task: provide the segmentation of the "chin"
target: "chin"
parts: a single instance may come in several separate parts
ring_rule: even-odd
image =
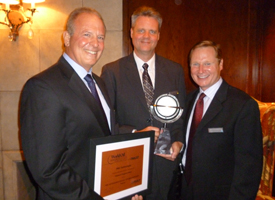
[[[199,87],[204,88],[208,87],[208,84],[200,83],[201,82],[196,82]]]

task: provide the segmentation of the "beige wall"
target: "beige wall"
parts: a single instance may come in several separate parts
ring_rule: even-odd
[[[92,7],[98,10],[103,16],[107,29],[107,34],[105,42],[105,50],[99,62],[93,67],[93,71],[100,76],[101,68],[104,64],[117,59],[122,56],[122,0],[45,0],[47,1],[36,5],[38,11],[34,15],[32,28],[34,32],[34,36],[32,40],[28,39],[27,34],[29,28],[29,24],[24,24],[19,33],[20,35],[15,42],[9,42],[8,37],[9,31],[8,27],[0,24],[0,137],[0,199],[10,200],[21,199],[19,200],[34,199],[34,189],[26,176],[22,162],[22,155],[20,151],[20,146],[18,124],[18,106],[20,93],[23,85],[27,79],[54,64],[62,53],[62,33],[66,18],[71,11],[75,8],[83,6]],[[3,20],[3,13],[0,13],[0,20]],[[24,4],[24,8],[28,8],[29,4]]]

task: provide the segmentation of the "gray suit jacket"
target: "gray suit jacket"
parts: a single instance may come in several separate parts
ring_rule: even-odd
[[[224,80],[208,109],[202,119],[197,129],[193,140],[192,165],[192,175],[193,181],[191,185],[193,188],[194,200],[255,200],[260,181],[262,169],[262,137],[259,108],[257,103],[248,95],[244,92],[227,84]],[[199,90],[197,90],[187,95],[187,109],[184,129],[186,130],[187,125],[191,110]]]
[[[116,113],[116,119],[120,126],[120,133],[129,133],[134,129],[140,130],[151,125],[150,116],[147,106],[141,82],[133,55],[132,53],[130,55],[108,64],[103,67],[102,73],[101,77],[104,79],[111,101]],[[156,55],[156,61],[154,100],[161,95],[167,93],[174,91],[179,91],[178,97],[181,106],[184,107],[185,95],[185,87],[183,70],[180,64],[171,61],[160,56]],[[172,177],[173,171],[178,164],[175,162],[169,161],[158,156],[154,156],[153,190],[153,192],[159,189],[164,199],[166,199]],[[183,141],[183,136],[182,127],[183,123],[182,118],[172,124],[167,124],[171,132],[172,142],[177,141]],[[155,119],[153,119],[153,125],[160,128],[164,125]]]
[[[34,179],[38,186],[38,199],[45,200],[55,199],[70,200],[84,199],[88,200],[103,199],[91,189],[88,185],[89,165],[89,138],[106,136],[111,134],[108,126],[103,119],[102,113],[99,109],[96,101],[83,82],[72,68],[62,56],[57,63],[48,69],[28,80],[23,89],[20,105],[20,118],[22,146],[27,165]],[[111,104],[102,80],[95,76],[95,79],[103,94],[111,109]],[[114,116],[112,108],[111,110],[112,132],[114,132]]]

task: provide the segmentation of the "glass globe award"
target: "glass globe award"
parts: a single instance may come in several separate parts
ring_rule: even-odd
[[[150,106],[150,111],[155,119],[163,123],[163,128],[161,128],[161,133],[159,136],[154,152],[156,154],[171,154],[170,150],[172,143],[171,145],[171,140],[170,131],[167,127],[167,123],[172,123],[178,120],[181,116],[183,112],[183,110],[180,106],[178,99],[172,93],[169,93],[161,95],[156,99],[154,104]]]

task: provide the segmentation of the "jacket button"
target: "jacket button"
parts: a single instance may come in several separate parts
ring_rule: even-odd
[[[152,122],[151,121],[151,119],[150,118],[145,121],[148,123]]]

